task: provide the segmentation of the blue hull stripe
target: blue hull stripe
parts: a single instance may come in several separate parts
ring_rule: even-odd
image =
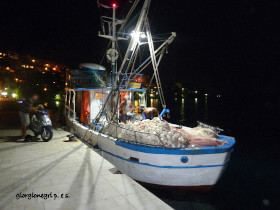
[[[116,141],[116,145],[127,149],[145,153],[161,154],[172,155],[193,155],[212,154],[223,153],[228,152],[232,150],[235,143],[235,139],[231,137],[219,136],[220,141],[221,140],[229,142],[223,146],[208,146],[197,148],[174,148],[156,147],[143,145],[135,143],[125,142],[127,141],[118,140]]]
[[[229,161],[228,160],[225,164],[211,165],[206,165],[190,166],[164,166],[156,165],[145,163],[143,163],[135,161],[128,159],[126,159],[120,156],[114,154],[110,152],[104,150],[100,148],[100,150],[112,156],[122,160],[136,164],[150,166],[150,167],[163,168],[184,169],[201,168],[218,167],[222,167],[227,165]]]

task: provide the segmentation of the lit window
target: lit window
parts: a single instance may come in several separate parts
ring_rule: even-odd
[[[96,99],[100,99],[103,98],[104,94],[100,93],[95,93],[95,97]]]
[[[25,65],[22,65],[23,68],[25,68]]]

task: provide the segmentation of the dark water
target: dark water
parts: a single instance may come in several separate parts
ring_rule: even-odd
[[[278,200],[280,184],[279,174],[279,157],[277,160],[278,153],[275,138],[276,131],[269,121],[268,114],[274,116],[275,112],[269,109],[259,109],[263,106],[256,106],[254,101],[231,97],[227,98],[214,96],[208,96],[202,95],[197,97],[191,96],[181,99],[169,99],[167,104],[171,111],[170,122],[176,123],[189,126],[195,126],[197,121],[201,121],[209,124],[218,126],[224,129],[223,134],[233,136],[236,138],[235,150],[232,154],[230,162],[222,177],[214,188],[208,192],[193,192],[158,189],[151,187],[146,187],[151,191],[175,209],[279,209],[280,207]]]
[[[255,101],[250,99],[250,104],[246,99],[242,100],[239,99],[210,96],[201,95],[196,97],[190,96],[183,99],[168,99],[167,107],[171,110],[170,122],[190,126],[195,126],[198,120],[207,123],[218,126],[224,129],[224,134],[236,137],[235,151],[232,154],[230,162],[222,177],[214,188],[208,192],[192,192],[176,190],[170,190],[160,189],[144,186],[149,190],[175,209],[280,209],[278,201],[280,184],[279,174],[279,157],[277,146],[278,140],[276,137],[278,130],[273,127],[270,120],[267,116],[275,116],[274,109],[262,109],[258,106],[254,106]],[[12,128],[20,126],[18,114],[16,110],[16,104],[13,102],[6,102],[0,101],[0,129],[7,128]],[[55,128],[65,124],[62,115],[63,103],[54,101],[48,103],[47,107]]]

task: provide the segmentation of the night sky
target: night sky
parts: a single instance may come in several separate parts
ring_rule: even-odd
[[[208,89],[212,89],[228,93],[239,94],[244,90],[255,93],[260,91],[264,93],[269,92],[276,93],[276,89],[279,88],[279,81],[275,74],[278,70],[279,54],[279,13],[279,3],[275,1],[253,1],[247,0],[227,1],[153,0],[150,10],[151,25],[153,34],[167,33],[173,31],[177,32],[177,37],[170,47],[161,64],[160,69],[163,80],[167,78]],[[96,33],[100,30],[99,11],[95,0],[49,1],[6,1],[1,3],[0,12],[1,16],[0,21],[1,28],[0,39],[0,48],[18,52],[29,53],[35,56],[60,62],[74,67],[83,62],[92,62],[99,63],[108,41],[98,37]],[[127,5],[128,1],[116,1],[123,6]],[[106,5],[113,1],[103,0]]]

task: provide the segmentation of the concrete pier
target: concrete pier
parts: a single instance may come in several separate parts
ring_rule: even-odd
[[[9,129],[11,130],[0,130],[0,209],[48,209],[65,209],[70,210],[79,209],[83,210],[90,209],[118,209],[122,210],[129,209],[173,209],[157,197],[129,177],[124,174],[115,174],[115,167],[94,150],[80,141],[70,142],[66,142],[68,132],[61,130],[54,130],[54,136],[52,140],[48,142],[44,142],[39,139],[32,142],[26,142],[19,140],[20,130]]]

